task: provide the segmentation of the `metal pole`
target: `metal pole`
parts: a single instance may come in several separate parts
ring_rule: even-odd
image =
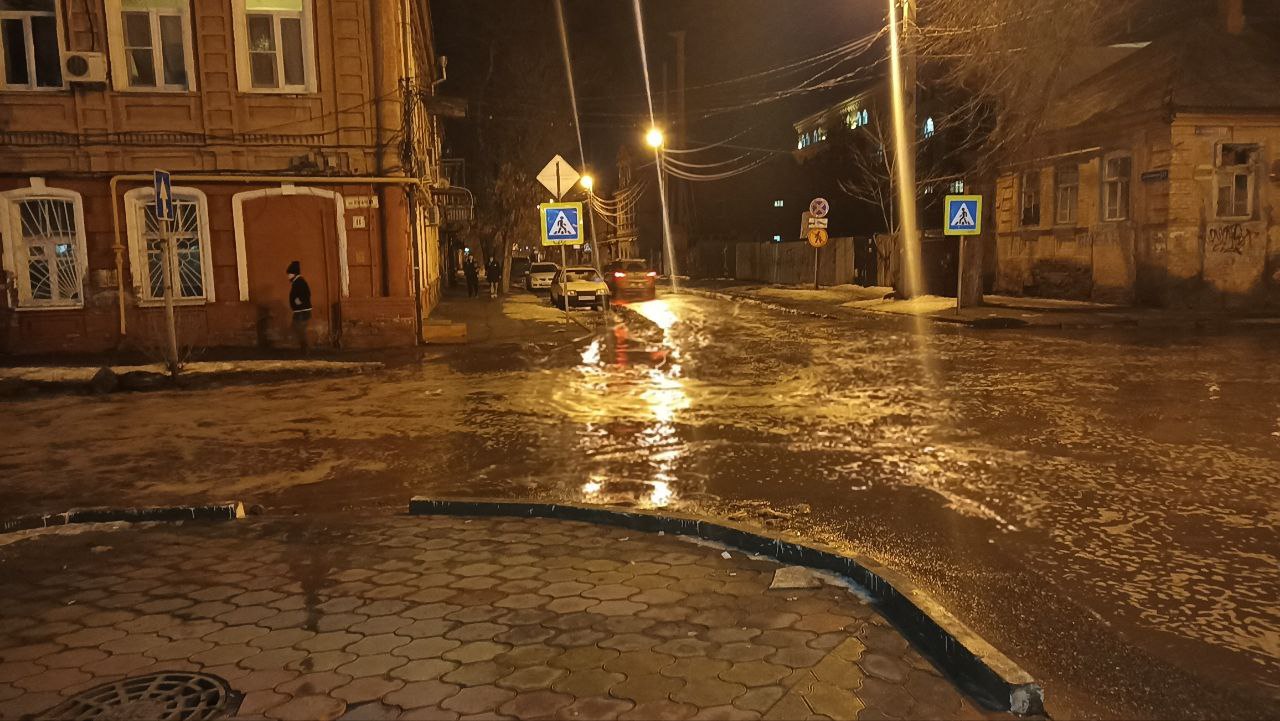
[[[176,376],[179,369],[178,347],[177,345],[173,282],[174,248],[170,225],[170,221],[166,218],[162,218],[160,223],[160,227],[163,251],[162,256],[162,278],[167,335],[167,342],[166,365],[171,376]],[[164,212],[163,208],[158,211]]]
[[[590,234],[593,253],[594,266],[601,279],[604,279],[599,247],[596,230],[596,220],[594,208],[594,198],[592,190],[587,189],[588,206],[587,210],[590,223]],[[611,306],[612,297],[607,297],[604,302],[600,303],[601,318],[607,320]]]
[[[567,287],[566,280],[567,276],[566,272],[567,268],[567,253],[565,245],[561,244],[560,247],[562,264],[560,275],[561,295],[566,325],[569,321],[569,306],[566,289]]]
[[[958,314],[962,307],[963,300],[964,268],[964,254],[965,236],[957,236],[957,264],[958,268],[957,275],[957,293],[956,310]]]

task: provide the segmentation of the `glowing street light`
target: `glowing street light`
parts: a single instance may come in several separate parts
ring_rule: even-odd
[[[589,192],[593,191],[594,182],[594,178],[590,175],[585,175],[580,178],[580,183],[585,190]]]
[[[656,149],[661,147],[664,142],[664,136],[661,130],[655,127],[649,130],[646,135],[646,141],[649,146]]]

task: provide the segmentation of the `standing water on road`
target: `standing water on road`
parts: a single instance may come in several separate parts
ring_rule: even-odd
[[[99,503],[153,503],[213,494],[283,510],[398,508],[412,495],[515,497],[670,508],[743,520],[857,549],[912,577],[950,610],[1045,683],[1051,713],[1061,717],[1276,717],[1280,692],[1280,388],[1279,339],[1263,335],[1194,335],[982,333],[948,328],[922,337],[901,319],[822,320],[682,295],[632,306],[645,317],[581,338],[549,331],[524,343],[495,343],[444,353],[434,362],[377,375],[88,400],[60,396],[6,403],[0,482],[13,514]],[[933,362],[930,382],[921,379],[920,344]]]

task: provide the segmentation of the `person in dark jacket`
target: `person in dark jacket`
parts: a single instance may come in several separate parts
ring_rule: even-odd
[[[489,285],[490,298],[498,298],[498,288],[501,281],[501,265],[494,259],[490,259],[486,267],[486,279]]]
[[[469,255],[465,260],[463,268],[467,286],[468,293],[468,297],[477,297],[479,290],[479,270],[473,258]]]
[[[301,349],[306,353],[309,349],[309,344],[307,332],[312,313],[311,292],[307,281],[301,276],[300,261],[294,260],[289,265],[287,269],[287,275],[290,281],[289,304],[292,315],[292,331]]]

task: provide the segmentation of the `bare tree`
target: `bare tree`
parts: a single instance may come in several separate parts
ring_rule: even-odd
[[[1018,153],[1042,126],[1052,99],[1073,80],[1078,60],[1091,49],[1103,44],[1132,17],[1139,0],[928,0],[920,3],[919,27],[914,29],[926,74],[966,99],[938,124],[968,128],[967,145],[977,152],[974,159],[979,170],[990,170],[996,159]]]

